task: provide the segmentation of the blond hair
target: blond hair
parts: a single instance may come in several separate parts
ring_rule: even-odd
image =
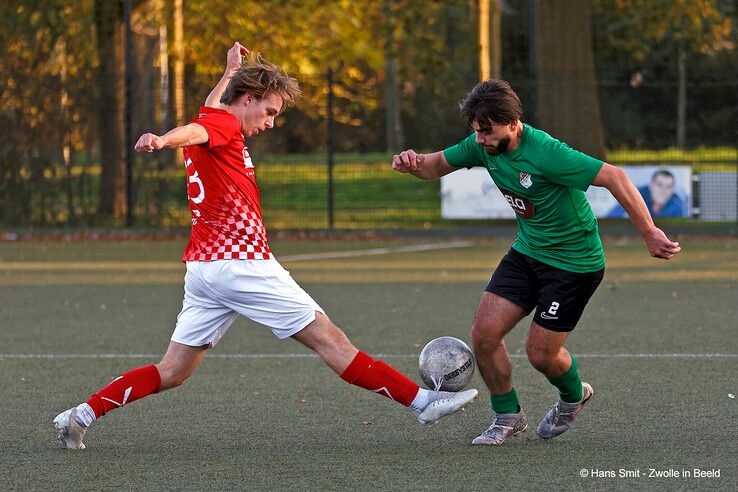
[[[272,94],[278,94],[283,100],[282,109],[295,102],[301,93],[297,80],[289,76],[276,65],[264,59],[258,52],[246,58],[243,66],[238,69],[231,78],[220,100],[221,104],[232,105],[245,94],[250,94],[260,101]]]

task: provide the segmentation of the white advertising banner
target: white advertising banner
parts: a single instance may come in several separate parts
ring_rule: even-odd
[[[441,212],[442,218],[449,219],[515,218],[515,214],[506,200],[493,181],[485,168],[474,167],[470,169],[460,169],[441,178]]]
[[[441,178],[441,214],[444,219],[512,219],[516,215],[489,175],[485,168],[460,169]],[[639,190],[654,217],[689,217],[691,213],[691,166],[621,166]],[[628,216],[606,188],[591,186],[585,194],[597,218],[619,218]]]

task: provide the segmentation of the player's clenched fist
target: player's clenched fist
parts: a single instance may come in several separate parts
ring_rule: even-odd
[[[227,55],[227,69],[232,70],[238,69],[242,64],[242,59],[249,54],[249,50],[244,46],[238,42],[235,42],[233,46],[228,50]]]
[[[392,167],[396,171],[404,173],[408,173],[415,170],[418,170],[420,165],[424,162],[424,154],[418,154],[414,151],[409,149],[393,156]]]
[[[138,152],[150,152],[164,148],[164,140],[160,137],[151,133],[144,133],[138,140],[133,149]]]
[[[652,257],[660,258],[668,260],[681,251],[681,247],[678,242],[674,242],[670,240],[661,229],[654,227],[644,235],[647,247]]]

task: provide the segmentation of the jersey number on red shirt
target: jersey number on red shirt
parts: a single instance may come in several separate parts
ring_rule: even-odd
[[[205,196],[205,192],[203,184],[201,180],[198,175],[196,170],[195,173],[187,178],[190,185],[197,185],[195,186],[188,186],[188,195],[189,199],[193,201],[193,203],[198,204],[204,200]],[[192,164],[192,160],[188,158],[185,162],[186,167],[188,167]],[[199,190],[196,196],[195,194],[195,190]]]

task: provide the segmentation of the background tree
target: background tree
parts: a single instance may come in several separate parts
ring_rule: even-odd
[[[605,158],[604,133],[602,128],[595,75],[591,38],[589,0],[548,0],[537,2],[536,12],[537,54],[536,64],[538,73],[537,88],[537,114],[540,127],[578,150],[600,158]]]
[[[687,142],[688,74],[688,65],[697,63],[700,57],[713,58],[723,52],[735,52],[733,20],[728,16],[735,13],[735,3],[718,0],[656,0],[648,2],[630,2],[622,0],[593,0],[593,10],[596,15],[598,28],[605,31],[610,41],[609,46],[611,50],[620,51],[630,58],[633,69],[632,84],[637,86],[649,83],[649,78],[654,76],[661,66],[675,67],[677,83],[676,97],[670,98],[676,101],[676,123],[675,140],[677,147],[684,148]]]
[[[386,151],[391,152],[397,152],[404,147],[404,142],[400,111],[398,89],[396,78],[397,70],[397,51],[395,39],[396,23],[396,13],[394,12],[392,0],[384,0],[384,54],[384,87],[385,119]]]
[[[501,22],[503,11],[503,0],[479,0],[478,11],[479,9],[479,43],[480,47],[479,54],[480,76],[480,82],[491,78],[501,78],[501,53],[502,49],[501,34]]]
[[[425,2],[420,0],[404,1],[397,14],[397,43],[399,56],[398,77],[399,82],[405,147],[423,148],[437,148],[455,143],[466,135],[465,126],[460,118],[457,104],[478,81],[477,16],[477,7],[468,1],[460,0],[451,0],[444,2]]]
[[[104,129],[101,135],[100,150],[101,180],[99,192],[99,214],[108,217],[121,217],[125,210],[124,146],[125,142],[124,127],[125,89],[124,31],[122,5],[121,1],[95,0],[94,10],[97,39],[97,54],[100,65],[98,72],[98,85],[100,92],[98,103],[99,128]]]
[[[0,60],[0,128],[4,142],[0,147],[0,220],[33,224],[41,224],[58,221],[67,222],[70,218],[70,208],[83,206],[76,190],[69,189],[74,177],[70,175],[68,166],[79,152],[98,140],[97,125],[91,123],[90,110],[95,106],[96,86],[93,76],[96,62],[92,35],[92,1],[80,1],[73,5],[61,0],[0,3],[0,42],[4,55]]]

